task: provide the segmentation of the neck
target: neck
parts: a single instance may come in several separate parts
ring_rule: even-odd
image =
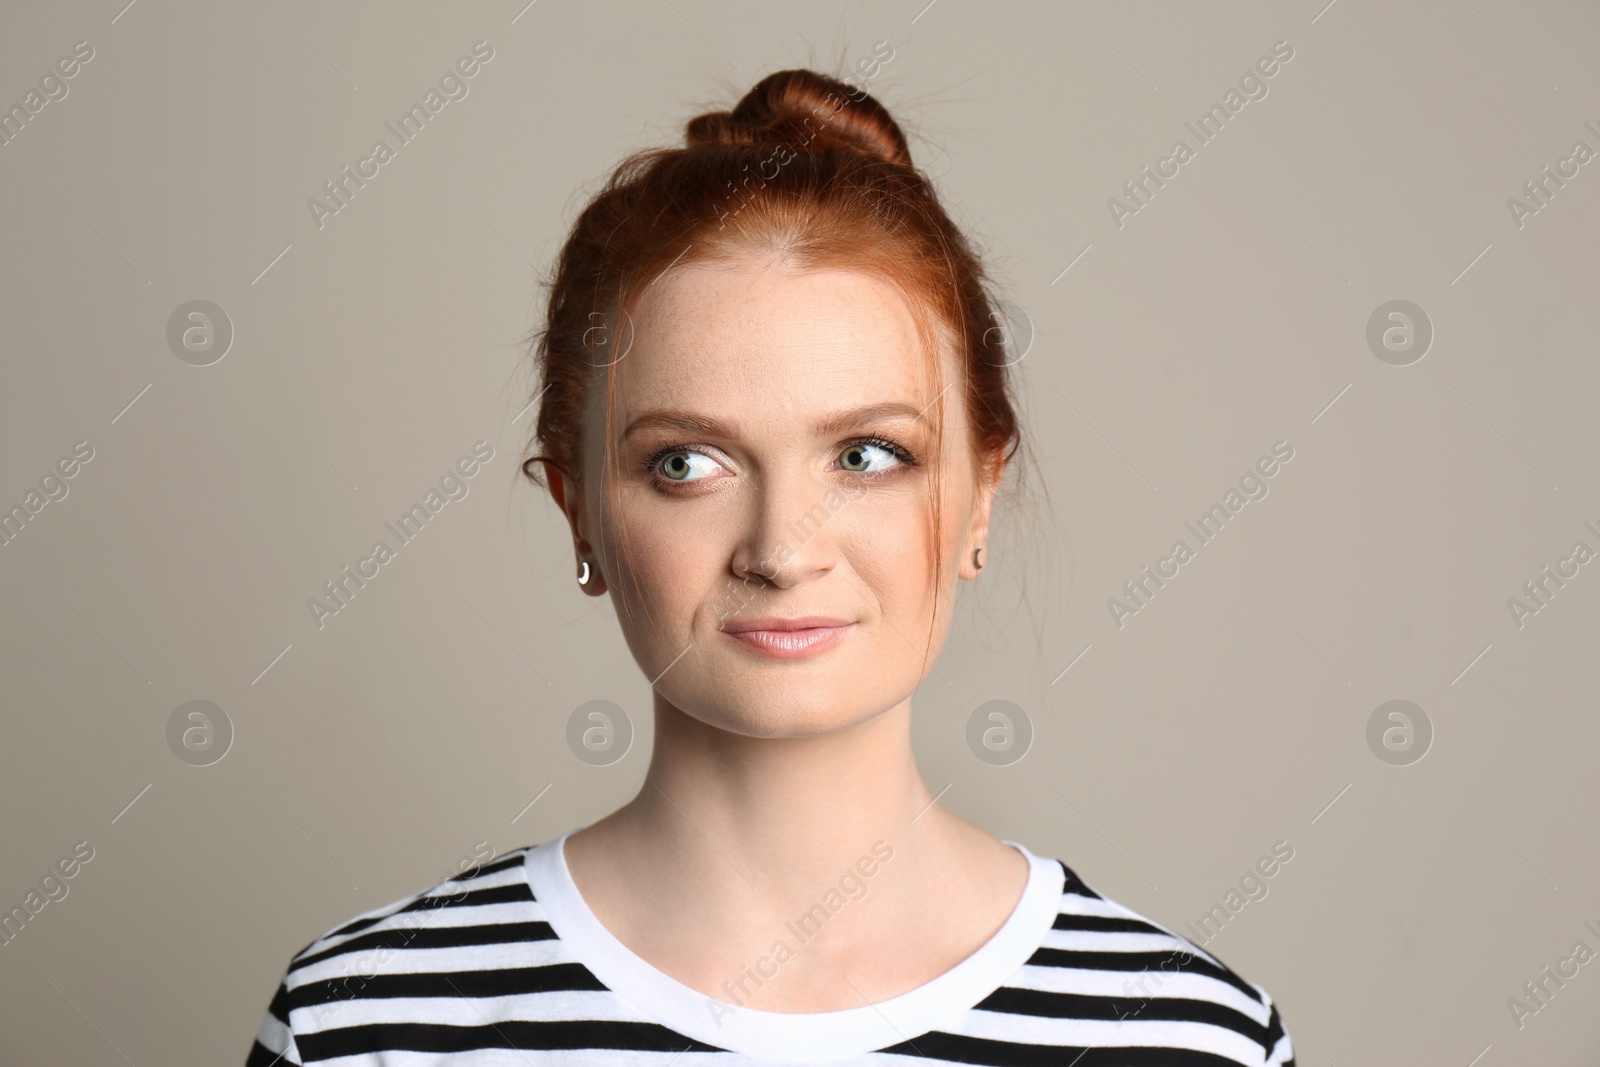
[[[817,737],[755,738],[712,727],[656,697],[655,738],[650,768],[639,795],[617,813],[620,834],[651,868],[691,883],[730,878],[739,882],[742,890],[787,897],[791,889],[833,880],[881,840],[900,853],[913,852],[924,831],[939,824],[913,755],[910,734],[910,700],[861,723]]]
[[[627,946],[686,985],[719,998],[726,979],[781,941],[798,954],[784,964],[782,988],[769,982],[760,1003],[772,1010],[830,1010],[891,997],[949,969],[989,938],[1013,910],[1029,872],[1022,856],[934,802],[917,769],[910,741],[910,700],[853,726],[810,737],[756,738],[711,727],[657,698],[653,758],[643,787],[633,801],[567,839],[565,852],[579,891],[601,922]],[[840,968],[871,967],[848,994],[837,988]]]

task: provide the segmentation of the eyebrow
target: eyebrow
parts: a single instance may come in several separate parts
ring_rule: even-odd
[[[741,436],[739,425],[715,417],[688,411],[663,409],[644,412],[632,420],[622,435],[623,440],[642,430],[659,427],[738,440]],[[893,418],[926,421],[923,411],[909,404],[898,402],[884,402],[830,413],[815,424],[814,430],[820,434],[834,433],[850,427]]]

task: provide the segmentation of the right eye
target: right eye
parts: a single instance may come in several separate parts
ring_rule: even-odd
[[[693,449],[671,448],[657,453],[650,461],[648,469],[664,480],[678,483],[699,480],[720,466],[708,456]],[[702,477],[695,477],[697,470]]]

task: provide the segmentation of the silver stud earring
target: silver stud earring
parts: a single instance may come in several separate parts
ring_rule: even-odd
[[[577,582],[581,585],[587,585],[591,576],[591,571],[589,562],[585,559],[582,563],[582,568]]]

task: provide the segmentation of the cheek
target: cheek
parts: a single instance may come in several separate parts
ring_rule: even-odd
[[[929,534],[932,518],[925,498],[907,495],[903,498],[879,498],[855,506],[840,549],[852,569],[867,584],[887,615],[914,616],[926,609],[930,597],[929,581],[934,549]]]
[[[737,612],[749,595],[740,596],[739,584],[729,570],[739,528],[715,502],[707,501],[698,506],[654,499],[642,492],[624,502],[627,529],[612,521],[605,524],[607,557],[617,573],[608,577],[608,587],[619,608],[619,620],[624,627],[640,631],[627,635],[631,646],[653,658],[659,653],[672,660],[699,625],[718,623],[718,615]]]
[[[874,502],[872,507],[860,509],[860,522],[853,525],[851,557],[855,570],[867,572],[862,575],[879,601],[882,613],[909,635],[914,627],[926,627],[938,597],[941,615],[947,614],[953,602],[960,564],[960,547],[970,519],[970,499],[963,498],[957,485],[947,484],[935,535],[935,518],[926,492]]]
[[[716,539],[715,526],[686,508],[654,507],[647,505],[628,508],[625,531],[620,525],[608,525],[609,555],[630,572],[633,583],[617,583],[628,596],[644,596],[661,614],[676,615],[683,602],[698,598],[694,590],[704,590],[706,575],[725,567],[728,549]]]

